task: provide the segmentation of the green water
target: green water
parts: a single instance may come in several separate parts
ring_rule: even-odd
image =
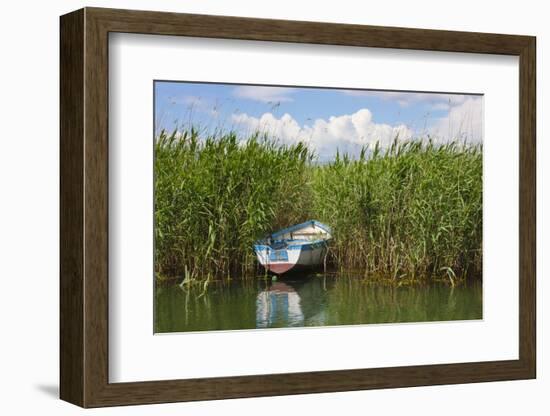
[[[257,279],[212,283],[201,297],[202,288],[184,290],[177,285],[157,287],[155,297],[155,333],[173,332],[224,330],[267,328],[414,322],[482,319],[482,290],[481,283],[462,285],[453,288],[445,283],[396,287],[362,280],[355,277],[330,276],[311,276],[296,278],[281,278],[276,281]]]

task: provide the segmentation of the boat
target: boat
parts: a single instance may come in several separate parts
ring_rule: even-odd
[[[329,241],[332,237],[330,227],[313,219],[281,230],[274,233],[261,240],[257,241],[254,248],[259,263],[268,271],[278,275],[292,271],[308,268],[315,268],[324,264]]]

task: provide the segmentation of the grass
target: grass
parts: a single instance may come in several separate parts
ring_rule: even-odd
[[[303,144],[283,145],[272,139],[256,134],[242,142],[233,132],[204,137],[192,129],[180,134],[160,132],[155,145],[155,239],[156,271],[158,276],[180,276],[190,280],[208,281],[213,278],[241,277],[254,274],[258,267],[252,249],[255,240],[280,228],[309,219],[325,222],[333,228],[334,238],[329,254],[333,267],[369,275],[382,275],[394,281],[445,278],[452,282],[465,277],[480,278],[482,258],[482,147],[456,143],[439,145],[432,142],[395,142],[387,149],[365,148],[358,160],[339,155],[332,163],[317,164],[313,153]]]

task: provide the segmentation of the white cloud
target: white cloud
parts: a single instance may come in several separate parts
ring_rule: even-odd
[[[204,105],[204,102],[201,97],[190,95],[186,95],[184,96],[168,97],[168,99],[172,105],[186,105],[192,107],[198,107]]]
[[[446,117],[436,119],[432,126],[428,129],[428,133],[439,141],[460,140],[466,139],[470,142],[480,143],[483,139],[483,101],[481,97],[468,97],[459,105],[451,107]]]
[[[378,142],[384,147],[388,146],[396,137],[402,140],[410,139],[414,134],[408,127],[402,124],[396,126],[380,123],[375,123],[371,112],[366,108],[349,115],[332,116],[327,120],[319,118],[310,125],[306,124],[302,126],[288,113],[279,118],[270,113],[265,113],[259,118],[243,114],[234,114],[232,118],[235,125],[249,133],[258,132],[266,133],[286,144],[291,144],[300,141],[307,143],[318,155],[321,161],[333,158],[338,150],[341,153],[347,153],[356,157],[364,146]]]
[[[239,98],[243,98],[266,103],[271,103],[275,104],[281,102],[286,102],[293,101],[291,95],[294,91],[294,89],[281,87],[257,86],[239,86],[234,89],[233,95]]]
[[[342,90],[342,94],[350,96],[369,97],[380,98],[386,100],[396,101],[401,107],[407,107],[413,104],[424,103],[429,104],[432,110],[447,110],[461,104],[468,99],[472,97],[476,98],[476,96],[461,94],[429,93],[406,92],[392,91],[353,90]]]
[[[182,101],[187,104],[194,105],[201,105],[203,102],[201,98],[202,97],[192,96],[185,96]]]

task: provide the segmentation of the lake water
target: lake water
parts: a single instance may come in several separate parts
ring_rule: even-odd
[[[482,319],[482,283],[462,285],[453,288],[445,283],[397,287],[360,279],[355,277],[331,276],[327,275],[293,278],[236,280],[211,283],[207,291],[202,294],[202,288],[197,287],[185,290],[176,285],[157,288],[155,296],[155,333],[175,332],[317,326],[461,320]]]

